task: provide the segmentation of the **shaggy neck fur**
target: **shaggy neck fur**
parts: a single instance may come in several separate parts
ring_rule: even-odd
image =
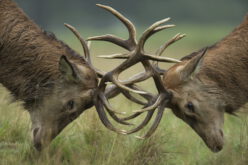
[[[55,81],[59,80],[61,76],[58,69],[58,62],[62,54],[68,57],[67,58],[76,63],[85,65],[85,60],[62,42],[57,40],[54,36],[45,32],[29,19],[22,10],[18,8],[16,4],[10,0],[1,0],[0,3],[0,82],[8,89],[9,89],[16,99],[23,100],[27,108],[31,106],[37,101],[37,98],[42,98],[45,94],[49,93],[49,89],[53,87]]]

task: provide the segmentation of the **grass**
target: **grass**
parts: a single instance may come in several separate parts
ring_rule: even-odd
[[[4,87],[0,87],[0,165],[7,165],[15,164],[32,165],[34,164],[41,165],[111,165],[115,164],[122,165],[215,165],[244,165],[248,163],[248,118],[246,114],[239,115],[242,117],[225,116],[225,127],[224,131],[226,140],[224,149],[219,153],[215,154],[210,151],[199,137],[184,123],[167,110],[158,129],[151,138],[144,140],[137,140],[133,135],[127,136],[119,135],[106,129],[101,123],[94,108],[85,112],[75,121],[65,128],[61,134],[53,141],[49,148],[40,153],[36,152],[32,146],[30,136],[30,121],[28,112],[23,109],[20,102],[11,102],[11,96]],[[168,54],[173,54],[174,57],[178,58],[202,47],[215,42],[230,31],[230,28],[222,28],[200,27],[200,29],[185,26],[184,30],[191,34],[198,34],[200,37],[192,39],[185,39],[168,50]],[[92,50],[92,54],[107,54],[117,52],[122,50],[109,44],[93,44]],[[111,102],[116,108],[124,111],[128,109],[137,109],[136,105],[124,100],[121,96]],[[94,58],[94,62],[96,66],[105,70],[110,70],[121,61],[114,61],[102,60]],[[163,35],[157,35],[147,44],[147,49],[152,52],[163,40]],[[72,39],[66,32],[62,37],[74,48],[79,51],[81,50],[76,40]],[[140,66],[135,66],[134,69],[129,70],[129,74],[142,69]],[[211,33],[217,35],[213,36],[201,32],[207,31],[211,28]],[[152,82],[149,81],[144,85],[148,88],[152,88]],[[135,119],[135,124],[142,119]],[[142,134],[146,130],[142,130],[138,135]],[[168,65],[163,65],[163,67],[168,67]],[[99,32],[93,32],[94,35]],[[123,77],[128,76],[125,73]]]

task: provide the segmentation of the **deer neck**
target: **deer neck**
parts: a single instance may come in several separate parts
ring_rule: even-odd
[[[209,48],[208,52],[204,58],[202,69],[200,73],[202,79],[209,80],[215,83],[215,88],[222,90],[223,99],[226,103],[225,107],[226,111],[231,113],[237,110],[241,107],[248,102],[248,41],[248,14],[242,23],[237,27],[228,35],[222,40],[213,46]]]
[[[223,46],[229,47],[228,50],[229,51],[238,52],[242,52],[247,53],[248,51],[248,14],[247,14],[244,19],[242,23],[238,26],[228,35],[222,40],[218,43],[216,44],[217,48],[219,45],[220,47]]]
[[[26,103],[37,102],[36,98],[40,98],[42,94],[46,92],[44,89],[51,88],[53,82],[59,79],[60,74],[58,70],[58,62],[61,55],[68,55],[69,48],[64,44],[52,36],[48,35],[42,30],[31,20],[25,14],[15,3],[10,0],[1,0],[0,3],[0,70],[0,83],[8,89],[18,100],[22,100]]]

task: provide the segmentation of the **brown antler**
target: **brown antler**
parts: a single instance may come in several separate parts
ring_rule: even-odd
[[[112,8],[111,7],[98,4],[97,6],[107,10],[118,18],[127,28],[129,32],[129,38],[125,40],[112,35],[106,35],[88,38],[88,40],[101,40],[111,42],[129,50],[129,53],[123,54],[116,54],[108,56],[100,56],[106,58],[115,58],[126,59],[126,60],[110,72],[104,73],[97,70],[98,75],[102,77],[98,88],[95,93],[94,101],[97,111],[102,122],[106,127],[116,132],[123,134],[128,134],[136,132],[148,124],[154,113],[156,108],[158,108],[157,116],[150,129],[143,138],[150,136],[156,129],[163,115],[164,108],[170,97],[170,93],[164,88],[160,75],[165,71],[159,68],[155,63],[151,64],[148,60],[167,62],[181,62],[178,60],[160,56],[169,45],[184,37],[184,35],[178,34],[159,48],[154,55],[145,53],[144,46],[148,38],[157,32],[169,28],[174,27],[174,25],[161,25],[169,20],[169,18],[164,19],[155,23],[148,28],[137,42],[136,37],[136,30],[133,24],[121,14]],[[132,115],[121,119],[115,115],[120,112],[115,111],[109,103],[107,99],[115,96],[120,93],[121,93],[129,99],[139,104],[144,105],[143,109],[138,111]],[[124,121],[132,119],[147,111],[147,115],[140,125],[131,130],[127,131],[115,128],[106,116],[105,109],[114,120],[122,124],[129,125]],[[135,75],[127,80],[123,81],[118,80],[119,73],[140,62],[141,62],[145,69],[145,71]],[[135,85],[134,84],[145,80],[152,77],[154,81],[159,94],[155,96],[143,90]],[[77,37],[80,41],[84,49],[86,59],[91,64],[87,43],[81,37],[74,27],[66,25]],[[146,102],[142,101],[133,96],[130,92],[137,93],[148,101]],[[107,82],[111,82],[114,84],[107,87]]]
[[[113,83],[122,90],[124,95],[130,99],[131,97],[130,92],[138,93],[144,97],[149,100],[147,105],[143,109],[138,111],[134,114],[121,120],[128,120],[134,118],[138,116],[143,112],[148,111],[147,115],[143,122],[137,127],[129,131],[125,131],[126,134],[132,133],[137,131],[141,129],[148,123],[151,118],[153,114],[155,109],[158,108],[158,113],[152,126],[148,132],[143,138],[150,136],[154,131],[158,125],[160,121],[165,107],[170,95],[164,87],[162,81],[160,77],[161,72],[156,65],[151,64],[149,60],[157,61],[170,62],[179,62],[181,61],[170,58],[160,56],[168,46],[179,40],[185,36],[185,35],[178,34],[170,40],[163,45],[157,50],[155,55],[152,55],[145,53],[144,48],[145,43],[149,37],[158,32],[165,29],[170,28],[175,26],[173,25],[160,25],[170,20],[168,18],[164,19],[155,23],[148,28],[137,42],[136,37],[136,31],[134,25],[126,18],[121,14],[112,8],[108,6],[98,4],[97,6],[107,10],[118,18],[127,28],[129,32],[129,38],[125,40],[112,35],[107,35],[92,37],[87,40],[95,40],[106,41],[111,42],[124,48],[130,51],[129,53],[121,54],[115,54],[107,56],[99,56],[106,58],[111,58],[127,59],[123,63],[118,66],[113,70],[104,75],[100,83],[99,90],[99,94],[104,92],[106,88],[106,83],[111,82]],[[152,77],[155,83],[157,89],[159,93],[157,96],[151,96],[150,98],[143,96],[149,94],[138,88],[131,87],[128,85],[135,83],[145,80]],[[133,77],[128,81],[121,82],[118,79],[119,74],[128,68],[138,63],[141,62],[144,67],[146,72],[140,73]],[[140,100],[135,100],[133,97],[131,100],[141,104]]]
[[[68,24],[64,24],[67,28],[73,32],[75,36],[79,39],[84,51],[85,58],[89,65],[95,70],[99,77],[103,77],[103,76],[105,73],[94,67],[91,62],[89,47],[86,41],[84,40],[76,29],[76,28]],[[132,125],[129,123],[125,122],[125,120],[121,119],[114,114],[126,114],[124,113],[115,111],[104,96],[103,93],[99,93],[98,98],[98,99],[102,104],[100,105],[96,104],[95,106],[100,108],[96,108],[98,109],[104,109],[104,107],[105,107],[110,116],[117,122],[121,124],[128,125]],[[137,99],[136,99],[126,92],[124,91],[120,91],[116,86],[112,86],[106,90],[109,96],[106,98],[111,98],[119,94],[119,93],[123,93],[125,96],[131,100],[132,100],[139,104],[145,105],[145,103]],[[106,115],[100,111],[98,111],[98,113],[103,122],[107,128],[113,128],[112,130],[120,133],[125,134],[125,131],[114,128],[114,127],[109,121],[106,117]],[[125,82],[125,84],[131,84],[132,82],[132,80],[136,79],[137,81],[137,77],[139,77],[143,75],[141,74],[142,75],[132,77],[131,79]]]

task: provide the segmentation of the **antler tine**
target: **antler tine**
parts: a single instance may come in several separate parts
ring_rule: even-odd
[[[170,92],[166,90],[161,79],[162,70],[159,69],[158,66],[151,64],[149,60],[171,62],[179,62],[181,61],[169,58],[146,54],[144,50],[144,46],[148,38],[154,34],[162,30],[169,28],[174,27],[174,25],[160,25],[170,20],[170,18],[166,18],[151,25],[142,35],[138,42],[136,40],[136,32],[135,28],[131,22],[126,18],[118,12],[111,7],[102,5],[97,5],[100,7],[107,10],[118,18],[127,28],[129,32],[129,38],[125,40],[112,35],[106,35],[95,37],[88,38],[91,40],[102,40],[112,42],[130,51],[126,54],[116,54],[109,56],[101,56],[107,58],[116,58],[127,59],[113,70],[105,74],[102,78],[94,100],[99,116],[105,126],[110,129],[116,132],[124,134],[130,134],[138,131],[148,124],[152,117],[154,113],[156,108],[158,108],[158,113],[156,118],[150,129],[147,133],[143,138],[150,136],[154,132],[158,125],[162,117],[164,109],[167,103],[171,96]],[[145,98],[147,100],[147,104],[143,108],[143,109],[135,113],[130,116],[123,118],[119,118],[115,116],[115,112],[108,102],[106,96],[101,100],[101,95],[107,95],[110,97],[116,96],[120,92],[124,94],[127,98],[139,104],[144,105],[144,103],[139,99],[134,98],[130,93],[131,92],[138,94]],[[124,124],[119,121],[124,121],[132,119],[140,115],[144,112],[147,112],[145,119],[135,128],[128,131],[115,128],[109,121],[104,110],[106,109],[113,119],[122,124]],[[141,62],[145,69],[146,73],[140,73],[136,75],[125,81],[117,80],[120,73],[138,63]],[[156,96],[151,95],[147,92],[133,85],[134,83],[146,80],[151,77],[152,77],[156,86],[157,90],[159,94]],[[166,44],[162,46],[158,53],[162,52],[170,45],[174,42],[182,38],[184,35],[178,35]],[[111,82],[117,86],[115,87],[111,87],[110,91],[106,91],[108,82]]]
[[[183,34],[177,33],[179,34],[177,34],[170,40],[164,44],[157,50],[155,54],[158,55],[155,57],[161,56],[163,52],[164,52],[166,48],[173,44],[175,42],[185,37],[187,35]],[[156,65],[154,66],[158,66],[158,60],[157,62],[154,62],[152,63]],[[181,62],[180,60],[176,60],[178,61],[174,61],[177,62]]]
[[[152,99],[153,101],[155,97],[153,94],[149,93],[148,93],[144,95],[140,95],[147,100],[147,103],[144,104],[143,102],[139,103],[140,102],[135,102],[141,105],[145,105],[143,106],[148,107],[148,105],[152,103]],[[143,113],[144,112],[136,112],[130,116],[122,118],[120,119],[124,121],[133,119],[134,118],[135,118]],[[131,86],[135,89],[141,90],[140,87],[136,86],[137,85],[133,85]],[[128,92],[123,90],[122,92],[126,92],[125,93],[130,95],[130,96],[132,95]],[[129,96],[125,96],[131,100],[133,100],[128,97]],[[149,116],[150,113],[146,114]]]
[[[143,139],[150,137],[155,131],[157,128],[163,116],[164,108],[165,108],[165,104],[161,106],[158,108],[158,110],[157,115],[154,121],[154,122],[151,127],[148,131],[144,136],[135,136],[136,138]],[[125,132],[128,134],[129,134],[129,132]]]
[[[136,132],[140,130],[146,126],[148,124],[152,117],[155,111],[155,110],[151,111],[148,111],[146,116],[144,120],[136,127],[130,130],[125,132],[127,134],[131,134]],[[153,98],[155,98],[152,94],[148,93],[149,94],[140,95],[145,98],[148,102],[145,107],[146,107],[153,103],[155,99]],[[137,112],[130,116],[123,118],[122,117],[122,121],[125,121],[135,118],[143,113],[144,112]],[[133,88],[135,89],[142,90],[139,87],[134,85]]]
[[[130,56],[130,54],[124,54],[126,53],[120,54],[122,53],[119,54],[118,52],[117,54],[107,55],[102,55],[97,57],[108,59],[128,59]]]
[[[129,49],[129,45],[127,44],[126,40],[124,40],[114,35],[108,34],[107,35],[103,35],[99,36],[89,37],[87,40],[103,41],[105,41],[113,43],[122,47],[125,49]]]
[[[102,40],[114,43],[124,48],[129,50],[133,50],[137,44],[136,37],[136,30],[134,26],[130,20],[129,20],[120,13],[111,7],[109,6],[98,4],[96,5],[108,11],[114,15],[117,18],[127,27],[129,34],[129,38],[126,40],[124,40],[120,38],[113,35],[105,35],[88,38],[88,40]]]
[[[138,99],[130,94],[130,93],[124,90],[122,90],[122,94],[127,98],[136,103],[142,105],[146,105],[147,103]]]
[[[126,134],[131,134],[136,132],[140,130],[146,126],[148,124],[152,117],[155,111],[155,109],[153,110],[148,111],[146,116],[145,118],[140,125],[139,125],[135,128],[131,130],[127,131],[126,130]],[[146,135],[143,137],[141,138],[145,138],[148,137],[154,132],[158,125],[160,121],[163,114],[164,107],[159,108],[158,114],[152,126]],[[136,113],[128,117],[121,119],[124,120],[129,120],[134,118],[138,116],[144,112],[136,112]],[[145,95],[147,96],[143,96],[147,99],[150,99],[148,100],[149,104],[148,102],[147,107],[148,105],[153,103],[155,98],[150,95]],[[156,100],[155,102],[157,102]]]
[[[142,94],[146,94],[146,92],[138,90],[133,89],[125,85],[120,82],[119,83],[117,76],[119,75],[113,75],[112,80],[113,83],[119,87],[127,91],[129,91],[133,93]]]
[[[112,118],[113,119],[118,123],[125,125],[134,125],[131,123],[129,123],[125,121],[120,119],[120,118],[115,115],[115,113],[108,111],[108,108],[107,110],[109,114]]]
[[[65,26],[74,33],[74,34],[78,39],[80,42],[83,48],[84,54],[86,59],[89,63],[90,65],[91,63],[91,61],[89,49],[87,44],[85,40],[81,37],[80,33],[76,30],[76,28],[71,25],[64,23]]]
[[[167,57],[162,57],[146,54],[142,55],[147,59],[159,62],[164,62],[175,63],[182,62],[179,60]],[[108,59],[128,59],[130,56],[130,54],[114,54],[110,55],[101,55],[97,57]]]
[[[132,112],[139,112],[143,113],[143,112],[155,110],[161,103],[164,99],[164,95],[159,95],[154,104],[152,104],[152,105],[142,109],[143,110],[138,110]]]
[[[146,54],[142,55],[147,59],[152,60],[158,62],[162,62],[173,63],[177,63],[182,61],[173,58],[165,57],[157,56]]]
[[[95,106],[100,119],[102,122],[104,126],[113,131],[118,133],[123,134],[124,134],[125,136],[126,132],[125,130],[118,129],[114,127],[108,119],[104,110],[103,104],[102,104],[98,101],[94,101]],[[96,98],[95,100],[97,100]]]
[[[116,114],[120,114],[123,115],[127,113],[125,112],[121,112],[115,111],[113,107],[111,106],[106,98],[103,93],[100,93],[99,96],[103,103],[105,107],[106,108],[111,112]]]
[[[106,128],[107,128],[115,132],[122,134],[126,134],[126,131],[124,130],[118,129],[114,127],[108,119],[104,110],[104,107],[100,100],[98,99],[99,95],[95,95],[94,99],[94,103],[100,119]]]
[[[127,134],[131,134],[137,132],[143,128],[148,124],[152,117],[155,111],[155,110],[151,111],[148,111],[146,116],[144,120],[136,127],[135,128],[125,132]],[[136,117],[140,115],[141,114],[137,115]]]
[[[155,54],[158,56],[161,56],[164,51],[167,47],[171,45],[175,42],[185,37],[187,35],[183,34],[177,33],[179,34],[177,34],[170,40],[163,45],[157,50]]]
[[[166,28],[159,29],[161,30],[156,30],[156,28],[157,28],[162,24],[170,20],[170,18],[165,18],[165,19],[158,21],[153,24],[146,30],[145,31],[142,35],[139,41],[137,46],[139,49],[140,50],[144,50],[144,46],[147,39],[157,31],[157,32],[163,30],[161,29],[165,29]],[[172,25],[171,27],[173,27]]]
[[[89,64],[95,71],[99,77],[103,77],[103,75],[106,74],[93,66],[91,60],[89,46],[90,48],[90,44],[88,41],[88,43],[82,38],[80,34],[76,29],[76,28],[71,25],[64,23],[65,27],[66,27],[77,37],[81,44],[82,45],[85,57],[86,60]]]
[[[108,119],[104,110],[104,107],[107,102],[105,99],[107,98],[98,90],[98,94],[95,95],[94,99],[94,103],[96,107],[98,114],[103,124],[109,129],[118,133],[123,134],[130,134],[138,131],[147,125],[148,123],[151,119],[153,115],[154,111],[149,111],[146,116],[142,123],[133,129],[129,130],[130,131],[122,130],[118,129],[113,126]],[[117,122],[126,125],[131,125],[130,123],[124,122],[127,120],[133,118],[138,116],[142,113],[137,113],[128,117],[122,119],[117,117],[113,111],[113,110],[109,111],[108,111],[109,115]],[[144,94],[139,94],[143,97],[148,101],[148,105],[152,103],[154,99],[154,97],[152,94],[144,92],[146,93]],[[130,85],[136,90],[141,90],[141,89],[134,85]],[[99,97],[103,97],[102,96],[105,98],[98,100]],[[114,88],[111,89],[115,90]],[[115,93],[114,91],[113,93]],[[108,108],[106,109],[108,110]],[[143,106],[143,103],[142,104]]]

